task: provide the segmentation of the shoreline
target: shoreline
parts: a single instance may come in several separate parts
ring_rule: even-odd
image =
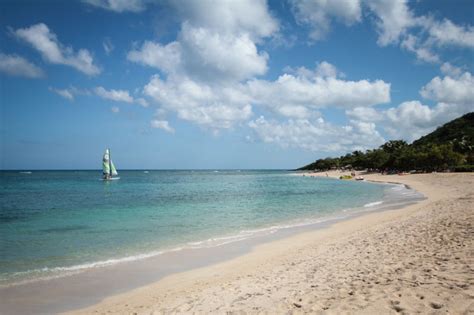
[[[261,243],[271,242],[281,238],[304,232],[308,229],[310,230],[322,228],[340,221],[346,220],[369,213],[390,210],[400,207],[400,204],[410,204],[418,202],[425,198],[407,185],[402,185],[408,190],[413,192],[412,196],[404,198],[400,196],[408,194],[405,192],[395,192],[387,194],[380,200],[372,201],[365,204],[348,208],[342,208],[332,213],[318,216],[294,219],[258,227],[241,230],[233,233],[213,236],[208,239],[204,239],[185,243],[176,244],[168,248],[162,248],[132,255],[89,262],[80,263],[75,265],[36,269],[27,271],[17,272],[20,274],[29,274],[43,272],[50,273],[33,278],[27,278],[4,284],[0,284],[0,290],[11,287],[26,285],[37,282],[63,278],[91,270],[91,269],[109,267],[118,264],[124,264],[137,261],[149,259],[154,257],[184,250],[198,250],[204,248],[210,248],[219,247],[231,243],[261,238],[274,233],[283,233],[288,235],[269,240],[255,242],[255,246]],[[389,183],[373,181],[377,184],[388,184],[394,188],[401,184],[394,182]],[[305,174],[289,174],[289,176],[309,176]],[[384,188],[386,191],[390,188]],[[287,229],[288,233],[284,233]]]
[[[417,195],[409,192],[410,196],[403,197],[404,192],[398,189],[392,192],[394,185],[389,185],[385,190],[388,195],[383,196],[383,201],[370,202],[359,207],[340,210],[336,213],[297,222],[287,223],[268,227],[267,233],[259,233],[247,238],[208,247],[181,247],[177,250],[170,250],[147,258],[126,261],[126,262],[79,270],[60,275],[37,279],[0,287],[0,295],[3,299],[3,311],[14,314],[54,313],[83,308],[99,303],[102,299],[152,284],[168,276],[229,261],[248,254],[261,244],[274,242],[306,232],[324,229],[333,224],[370,213],[390,210],[396,208],[399,203],[413,203],[419,200]],[[35,299],[30,298],[35,295]]]
[[[315,244],[330,242],[339,242],[372,226],[398,221],[416,213],[422,204],[432,202],[442,199],[446,189],[442,186],[440,190],[433,189],[432,184],[423,186],[423,182],[413,182],[407,176],[400,180],[394,176],[369,175],[366,179],[380,183],[388,183],[387,179],[398,179],[394,184],[410,186],[425,194],[426,199],[402,208],[396,207],[352,213],[349,217],[340,218],[311,225],[307,227],[283,230],[273,235],[236,242],[232,244],[203,250],[192,250],[165,255],[159,259],[147,258],[141,263],[128,263],[111,267],[100,268],[57,280],[40,282],[35,285],[12,290],[6,294],[0,293],[0,299],[6,302],[2,308],[6,314],[53,313],[67,312],[82,314],[96,312],[104,313],[110,311],[117,313],[186,312],[221,312],[229,310],[254,313],[257,309],[261,311],[284,312],[296,309],[293,304],[286,305],[283,309],[275,309],[273,303],[281,304],[286,298],[276,295],[277,299],[273,299],[273,294],[267,295],[265,303],[253,301],[270,287],[285,291],[288,283],[278,283],[270,270],[289,264],[289,270],[293,269],[300,256],[317,261],[322,259],[313,253]],[[210,303],[195,303],[198,297],[203,297],[203,290],[219,299]],[[244,297],[234,295],[252,287],[253,282],[257,282],[262,292],[247,292]],[[298,173],[297,176],[321,176],[325,177],[325,173]],[[304,268],[296,268],[297,273],[306,272]],[[330,177],[338,177],[341,173],[333,172]],[[471,184],[474,176],[465,175]],[[265,275],[264,280],[256,281],[261,275]],[[441,176],[459,176],[454,173]],[[237,292],[225,292],[230,288]],[[165,272],[157,270],[164,266]],[[229,301],[232,296],[237,298]],[[176,263],[180,266],[170,266]],[[255,275],[255,270],[261,271]]]
[[[185,312],[220,312],[231,311],[258,312],[319,311],[369,311],[394,313],[403,310],[433,311],[439,309],[450,312],[472,309],[472,279],[466,275],[474,270],[469,266],[473,259],[465,252],[472,249],[472,239],[462,239],[463,246],[454,264],[462,263],[461,277],[456,273],[458,285],[450,285],[446,288],[443,282],[451,282],[448,277],[441,278],[436,288],[424,289],[426,283],[417,279],[425,277],[426,269],[430,269],[429,277],[448,271],[437,267],[409,270],[414,287],[398,283],[403,280],[397,272],[410,264],[405,261],[419,258],[415,255],[391,257],[392,248],[409,249],[407,244],[401,244],[394,238],[388,252],[376,242],[369,247],[376,251],[383,250],[395,262],[382,264],[370,260],[359,246],[355,246],[356,255],[348,257],[347,250],[332,250],[350,245],[354,247],[354,241],[370,242],[372,235],[360,236],[372,230],[388,235],[401,233],[398,237],[413,239],[420,237],[417,225],[425,224],[423,219],[436,220],[449,216],[449,220],[465,219],[455,224],[469,224],[465,228],[472,229],[472,191],[468,189],[474,182],[474,174],[427,174],[398,176],[396,182],[407,185],[424,194],[426,199],[401,209],[365,214],[349,220],[338,222],[324,229],[299,234],[256,246],[251,252],[217,264],[170,275],[152,284],[110,297],[91,307],[74,311],[69,314],[102,313],[109,311],[116,313]],[[334,277],[330,270],[338,266],[338,272],[345,275],[342,279],[342,291],[321,280],[320,275]],[[438,245],[429,243],[431,247],[423,248],[425,265],[431,265],[430,259],[435,259],[440,252],[432,252],[432,247]],[[359,260],[358,267],[369,269],[382,269],[381,273],[370,272],[354,275],[353,259]],[[368,180],[383,182],[393,179],[394,175],[373,175],[365,175]],[[396,296],[390,293],[419,289],[424,293],[415,300],[411,294]],[[394,226],[405,225],[410,233],[402,234],[403,230],[394,232]],[[353,285],[354,278],[370,278],[357,287]],[[436,230],[438,225],[434,224],[423,228]],[[445,246],[438,250],[451,252],[449,247]],[[295,282],[291,280],[303,276],[304,280]],[[442,233],[450,233],[450,228],[445,227]],[[313,176],[326,176],[322,174],[304,173]],[[449,206],[451,212],[442,211]],[[447,264],[452,261],[448,258],[444,258]],[[393,264],[401,267],[392,270]],[[341,174],[332,172],[332,177]],[[312,301],[311,296],[320,297]],[[463,229],[461,236],[467,236]],[[447,290],[451,297],[445,297]]]

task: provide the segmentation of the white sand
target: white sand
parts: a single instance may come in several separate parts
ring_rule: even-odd
[[[364,175],[365,179],[404,183],[423,193],[427,199],[415,205],[396,210],[369,214],[336,224],[327,229],[301,234],[256,247],[251,253],[223,263],[169,276],[153,284],[119,295],[110,297],[96,305],[73,313],[77,314],[116,313],[124,314],[187,313],[336,313],[374,313],[379,314],[404,313],[455,314],[474,314],[474,174],[436,174],[397,176]],[[340,172],[329,172],[330,176],[339,177]]]

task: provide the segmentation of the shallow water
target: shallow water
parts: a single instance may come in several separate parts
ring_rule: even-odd
[[[211,247],[273,233],[281,229],[313,223],[334,215],[367,209],[404,198],[405,190],[397,186],[296,176],[287,171],[210,171],[120,171],[121,180],[110,182],[100,181],[100,171],[39,171],[30,173],[10,172],[1,172],[0,195],[0,284],[6,284],[104,265],[140,259],[183,248]]]

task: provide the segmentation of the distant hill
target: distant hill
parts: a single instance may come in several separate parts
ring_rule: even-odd
[[[452,143],[454,151],[462,153],[466,153],[474,150],[474,111],[461,117],[451,121],[438,128],[429,134],[422,137],[411,144],[416,147],[429,145],[432,144],[441,144]]]
[[[461,117],[451,121],[438,128],[430,134],[424,136],[410,144],[402,140],[393,140],[389,141],[378,148],[364,152],[359,151],[355,151],[339,157],[319,159],[314,162],[300,168],[297,170],[327,170],[333,168],[342,168],[346,167],[358,169],[365,169],[391,171],[438,171],[447,170],[470,171],[474,171],[474,111]]]

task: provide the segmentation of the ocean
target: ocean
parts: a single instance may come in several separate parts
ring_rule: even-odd
[[[403,186],[296,176],[294,172],[282,171],[212,170],[140,171],[120,171],[121,180],[101,182],[101,171],[34,171],[30,172],[0,171],[0,285],[7,285],[51,277],[55,277],[92,268],[142,259],[185,248],[213,247],[254,237],[271,234],[283,229],[312,224],[333,218],[346,216],[354,212],[369,211],[381,206],[395,204],[418,196]]]

